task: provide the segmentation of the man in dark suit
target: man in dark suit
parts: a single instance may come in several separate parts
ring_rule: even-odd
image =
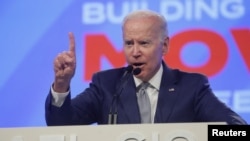
[[[163,56],[167,53],[169,45],[169,40],[167,27],[167,23],[164,17],[152,11],[146,10],[139,10],[131,13],[124,18],[122,28],[123,32],[124,52],[128,65],[133,67],[124,67],[107,70],[95,73],[88,88],[71,100],[70,87],[70,82],[74,74],[76,65],[75,46],[73,33],[69,33],[70,46],[69,50],[58,55],[55,59],[54,63],[55,79],[46,100],[46,119],[47,125],[71,125],[90,124],[94,123],[101,124],[121,124],[142,123],[144,115],[139,105],[139,89],[142,82],[146,82],[150,85],[146,89],[146,94],[149,98],[149,108],[145,108],[149,111],[149,123],[202,122],[226,122],[229,124],[248,124],[239,115],[224,104],[213,94],[206,76],[196,73],[191,73],[169,68],[163,60]]]

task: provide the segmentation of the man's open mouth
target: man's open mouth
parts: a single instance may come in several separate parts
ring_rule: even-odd
[[[140,66],[144,64],[145,63],[135,63],[132,65],[136,66]]]

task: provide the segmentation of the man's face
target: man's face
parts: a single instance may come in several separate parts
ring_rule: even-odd
[[[123,28],[124,53],[128,64],[133,65],[134,69],[138,67],[142,70],[140,74],[136,75],[136,77],[144,81],[147,81],[153,77],[153,76],[158,70],[161,64],[162,58],[162,57],[167,51],[168,43],[168,39],[167,37],[163,38],[161,32],[160,31],[159,24],[155,18],[138,18],[140,19],[135,19],[126,21]]]

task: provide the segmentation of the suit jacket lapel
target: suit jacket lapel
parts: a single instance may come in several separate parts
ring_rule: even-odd
[[[171,70],[163,63],[163,74],[160,87],[158,98],[158,100],[155,117],[155,123],[160,123],[167,122],[174,108],[178,95],[178,87],[175,85],[177,81],[177,75]]]
[[[137,102],[136,92],[136,88],[133,77],[131,75],[128,80],[128,82],[123,91],[121,95],[120,94],[121,111],[123,111],[124,116],[128,119],[125,120],[129,120],[126,122],[131,123],[140,123],[140,119],[139,110]]]

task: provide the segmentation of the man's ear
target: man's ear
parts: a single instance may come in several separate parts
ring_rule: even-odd
[[[163,44],[163,55],[167,54],[167,53],[169,49],[169,37],[168,36],[164,39]]]

